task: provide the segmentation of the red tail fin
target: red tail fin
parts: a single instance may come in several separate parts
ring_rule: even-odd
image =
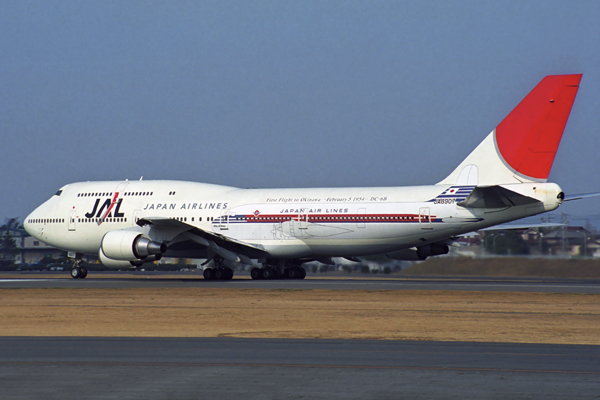
[[[564,75],[548,76],[543,79],[496,128],[495,136],[497,147],[504,161],[518,173],[534,179],[547,179],[579,86],[582,74],[575,75]]]

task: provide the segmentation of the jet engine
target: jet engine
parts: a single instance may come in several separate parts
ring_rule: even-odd
[[[139,267],[145,263],[149,263],[160,260],[162,258],[161,254],[154,255],[146,258],[142,260],[130,261],[116,260],[106,257],[101,248],[99,254],[99,259],[104,266],[111,268],[124,268]]]
[[[403,260],[414,261],[425,260],[427,257],[445,254],[449,253],[449,248],[446,244],[433,243],[421,246],[415,248],[405,249],[385,254],[390,258],[397,260]]]
[[[98,254],[100,262],[105,266],[111,268],[130,268],[134,266],[131,261],[123,260],[117,260],[111,259],[105,256],[101,247]]]
[[[156,242],[144,237],[141,233],[127,230],[115,230],[105,234],[102,240],[100,251],[101,260],[103,257],[117,261],[136,261],[143,260],[149,256],[159,256],[167,250],[167,246],[163,243]]]
[[[433,243],[417,247],[417,255],[423,260],[430,256],[434,256],[439,255],[448,254],[449,250],[448,245],[444,244]]]

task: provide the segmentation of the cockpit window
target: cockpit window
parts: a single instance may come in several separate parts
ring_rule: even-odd
[[[60,196],[62,192],[62,190],[58,190],[55,194],[56,196]]]

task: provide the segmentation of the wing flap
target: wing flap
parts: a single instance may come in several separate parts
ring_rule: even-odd
[[[141,226],[150,225],[157,229],[174,229],[182,231],[178,234],[186,238],[208,248],[225,259],[236,262],[241,262],[247,264],[251,264],[251,258],[262,258],[270,256],[261,246],[248,243],[223,235],[206,231],[182,221],[168,218],[156,217],[138,219],[137,224]]]

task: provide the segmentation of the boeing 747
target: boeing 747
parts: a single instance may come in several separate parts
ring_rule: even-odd
[[[114,181],[73,183],[64,186],[26,218],[24,225],[29,234],[49,244],[68,251],[75,256],[72,278],[84,278],[88,272],[80,263],[85,254],[94,254],[108,267],[137,267],[164,257],[201,258],[212,260],[214,267],[204,269],[205,279],[231,279],[234,273],[226,261],[254,265],[250,275],[255,279],[302,279],[306,273],[301,263],[314,260],[328,262],[333,257],[344,257],[354,261],[361,256],[380,254],[399,260],[419,260],[447,253],[454,238],[461,234],[554,210],[566,199],[559,185],[547,180],[581,80],[581,75],[546,76],[517,106],[446,178],[434,185],[407,187],[273,189],[242,189],[233,187],[182,181]]]

